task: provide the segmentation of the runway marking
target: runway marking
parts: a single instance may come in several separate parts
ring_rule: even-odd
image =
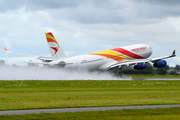
[[[55,113],[70,112],[78,112],[82,111],[80,112],[87,111],[99,111],[114,110],[132,109],[145,109],[150,108],[154,109],[159,108],[165,108],[176,107],[180,107],[180,104],[175,104],[171,105],[150,105],[134,106],[122,106],[106,107],[96,107],[80,108],[67,108],[51,109],[42,109],[26,110],[16,110],[4,111],[0,111],[0,115],[6,115],[21,114],[25,114],[40,113]]]

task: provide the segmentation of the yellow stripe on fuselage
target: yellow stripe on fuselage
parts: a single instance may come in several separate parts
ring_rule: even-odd
[[[116,52],[111,50],[105,50],[103,51],[94,52],[94,53],[98,53],[109,54],[114,55],[128,59],[133,59],[131,58],[119,53],[120,52]]]

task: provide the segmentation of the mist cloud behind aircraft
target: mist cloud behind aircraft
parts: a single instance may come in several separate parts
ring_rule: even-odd
[[[173,65],[179,64],[180,58],[179,52],[180,50],[179,44],[180,32],[180,12],[180,1],[172,0],[173,1],[165,0],[120,0],[108,0],[104,1],[100,0],[59,0],[36,0],[38,1],[26,0],[21,1],[15,0],[13,1],[7,0],[5,1],[1,1],[0,8],[0,49],[0,58],[12,63],[9,58],[13,58],[15,63],[16,57],[25,57],[5,53],[2,47],[6,47],[12,51],[41,55],[49,55],[49,50],[44,33],[51,31],[55,34],[57,40],[62,48],[68,56],[73,56],[103,50],[139,43],[144,43],[152,46],[154,53],[151,57],[156,57],[166,55],[171,53],[174,48],[177,52],[177,57],[168,60],[168,64]]]
[[[119,77],[115,76],[111,73],[112,74],[105,72],[107,73],[99,72],[95,72],[97,71],[92,72],[86,71],[77,71],[79,70],[73,71],[60,69],[50,68],[32,67],[9,67],[5,66],[7,67],[0,67],[1,74],[0,79],[1,80],[131,80],[131,77],[124,77],[123,79]]]

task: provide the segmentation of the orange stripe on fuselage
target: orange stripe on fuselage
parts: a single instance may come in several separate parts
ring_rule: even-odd
[[[97,53],[91,53],[87,55],[97,55],[109,58],[114,60],[117,61],[119,61],[125,59],[118,56],[109,54]]]

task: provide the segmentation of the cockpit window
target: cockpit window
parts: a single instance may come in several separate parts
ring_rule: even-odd
[[[151,48],[152,47],[148,48],[151,49]]]

